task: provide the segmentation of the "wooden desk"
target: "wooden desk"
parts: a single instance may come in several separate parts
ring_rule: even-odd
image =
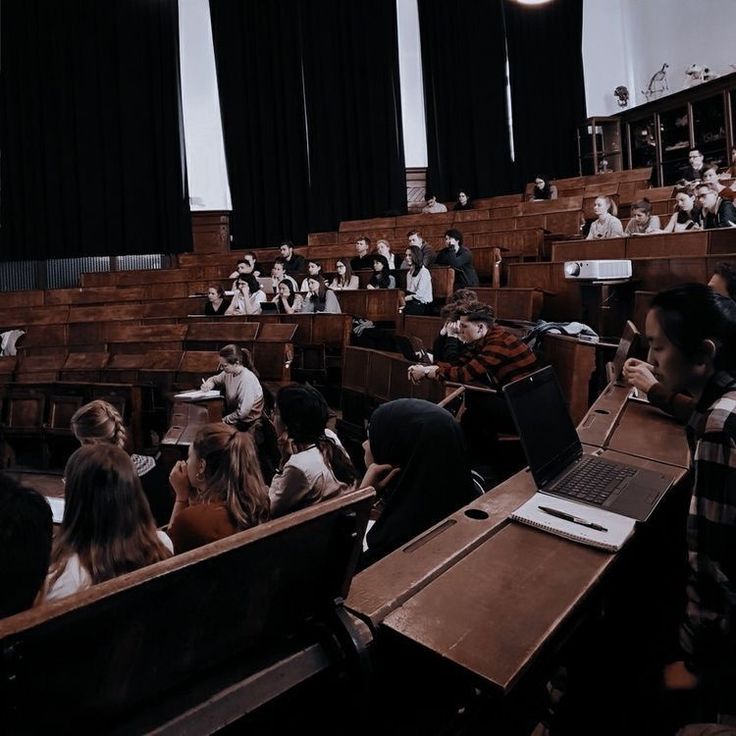
[[[645,403],[627,399],[631,387],[611,384],[601,394],[578,426],[578,433],[583,444],[604,448],[631,456],[645,458],[677,467],[687,469],[690,464],[684,426],[660,410]]]

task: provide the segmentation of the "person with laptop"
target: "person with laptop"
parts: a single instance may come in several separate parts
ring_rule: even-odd
[[[687,529],[689,576],[686,591],[687,602],[680,628],[679,645],[681,656],[664,667],[664,685],[670,691],[697,690],[702,697],[699,702],[712,704],[712,711],[695,714],[699,721],[722,719],[736,724],[736,513],[736,304],[702,284],[686,284],[657,294],[646,317],[646,336],[649,343],[649,361],[657,378],[669,392],[689,392],[697,403],[686,430],[694,479]]]

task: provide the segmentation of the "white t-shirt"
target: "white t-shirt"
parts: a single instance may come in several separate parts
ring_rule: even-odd
[[[69,558],[63,572],[55,582],[48,588],[44,601],[58,600],[78,592],[91,586],[91,578],[88,571],[82,567],[78,555],[75,554]],[[167,534],[162,531],[156,531],[160,542],[173,554],[173,543]]]

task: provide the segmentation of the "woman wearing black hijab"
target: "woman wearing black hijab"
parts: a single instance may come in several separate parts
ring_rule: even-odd
[[[398,399],[380,406],[372,415],[369,428],[369,438],[364,445],[368,470],[362,484],[376,487],[383,502],[383,510],[366,537],[368,548],[361,559],[361,567],[366,567],[399,547],[474,499],[478,495],[473,484],[462,430],[449,412],[428,401],[413,399]]]

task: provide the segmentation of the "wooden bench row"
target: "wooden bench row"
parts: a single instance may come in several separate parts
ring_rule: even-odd
[[[6,732],[73,734],[83,732],[140,734],[211,733],[323,672],[351,674],[358,679],[372,637],[369,628],[346,611],[341,603],[348,593],[374,497],[372,489],[347,494],[98,585],[80,593],[0,621],[0,719]]]
[[[555,293],[554,299],[545,300],[542,318],[553,321],[567,321],[582,317],[581,285],[585,282],[565,279],[563,262],[551,262],[547,263],[524,263],[510,264],[508,268],[510,286],[521,288],[536,288]],[[642,290],[657,291],[688,281],[706,283],[712,274],[717,263],[725,260],[736,260],[736,256],[732,259],[725,255],[680,256],[632,259],[632,285]]]
[[[657,234],[600,240],[557,241],[552,246],[552,261],[657,257],[727,254],[736,253],[736,229],[729,228],[694,232]]]
[[[132,444],[136,449],[143,445],[143,414],[152,410],[154,401],[150,386],[122,381],[101,381],[89,382],[84,379],[69,378],[65,381],[58,381],[41,376],[38,380],[20,384],[8,384],[0,386],[0,439],[5,450],[12,449],[14,441],[22,441],[36,460],[32,465],[46,467],[48,447],[45,440],[49,438],[60,439],[71,438],[70,421],[73,414],[84,404],[96,399],[105,400],[117,408],[130,431]],[[16,464],[4,451],[4,459],[8,465]],[[3,363],[8,358],[0,358]]]

